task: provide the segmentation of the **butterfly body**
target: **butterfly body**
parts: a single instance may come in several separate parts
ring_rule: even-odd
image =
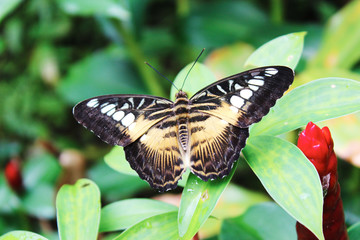
[[[163,191],[175,188],[184,171],[188,168],[201,179],[206,181],[228,175],[234,162],[237,160],[249,134],[249,126],[262,118],[289,87],[293,80],[293,71],[287,67],[277,66],[270,66],[251,70],[222,79],[202,89],[189,99],[184,91],[178,91],[175,103],[165,98],[143,95],[111,95],[95,97],[84,101],[75,106],[73,112],[76,119],[83,125],[98,135],[101,139],[110,144],[123,146],[126,158],[142,179],[148,181],[153,188]]]

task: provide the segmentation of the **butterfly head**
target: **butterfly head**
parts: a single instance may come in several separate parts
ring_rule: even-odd
[[[176,94],[176,98],[188,98],[188,97],[187,93],[181,90],[177,93]]]

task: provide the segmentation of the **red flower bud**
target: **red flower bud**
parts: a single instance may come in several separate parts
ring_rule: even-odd
[[[326,240],[336,239],[337,240],[348,239],[345,223],[342,202],[340,195],[340,186],[338,182],[337,165],[337,158],[334,152],[333,147],[334,144],[329,129],[325,127],[321,129],[313,123],[309,122],[304,131],[300,135],[298,141],[298,146],[299,148],[311,162],[317,170],[322,183],[324,194],[323,219],[323,231]],[[306,227],[297,222],[296,227],[299,240],[305,240],[317,239]]]
[[[24,188],[23,187],[22,173],[21,175],[19,160],[15,158],[12,158],[7,164],[5,168],[5,176],[7,181],[10,186],[15,192],[19,194],[23,192]]]

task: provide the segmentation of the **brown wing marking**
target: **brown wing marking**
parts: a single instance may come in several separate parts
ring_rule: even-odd
[[[124,148],[127,160],[128,160],[132,168],[138,173],[140,177],[148,182],[152,187],[161,191],[171,190],[175,188],[184,171],[184,165],[182,160],[178,142],[178,131],[175,117],[170,117],[152,127],[142,136],[137,140]]]
[[[163,116],[157,119],[154,119],[150,120],[143,115],[139,115],[139,116],[129,127],[125,127],[123,126],[119,123],[116,124],[116,126],[124,137],[120,140],[118,145],[125,146],[129,143],[141,137],[149,128],[162,120],[166,118],[166,116]],[[159,111],[160,113],[163,112],[165,113],[169,110],[162,110],[164,111]]]
[[[239,157],[241,149],[245,146],[246,139],[249,135],[248,128],[239,128],[232,125],[228,122],[211,115],[203,114],[195,114],[190,118],[189,125],[189,129],[191,134],[190,159],[190,168],[193,173],[205,181],[219,177],[225,176],[229,174],[233,164]]]
[[[199,110],[194,108],[194,112],[202,112],[206,114],[212,115],[218,118],[222,119],[231,124],[235,126],[237,126],[239,121],[242,117],[244,113],[247,109],[250,104],[250,102],[246,102],[242,107],[243,108],[239,109],[233,106],[227,102],[225,100],[221,99],[223,101],[213,102],[197,103],[193,105],[197,108],[203,108]],[[208,109],[204,108],[208,106]]]

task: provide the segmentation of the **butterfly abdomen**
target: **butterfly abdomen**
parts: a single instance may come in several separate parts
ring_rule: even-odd
[[[189,141],[188,121],[189,117],[189,101],[186,95],[187,94],[181,94],[183,93],[181,90],[177,96],[174,106],[174,110],[177,121],[178,129],[178,136],[180,145],[184,152],[186,152],[188,147]]]

